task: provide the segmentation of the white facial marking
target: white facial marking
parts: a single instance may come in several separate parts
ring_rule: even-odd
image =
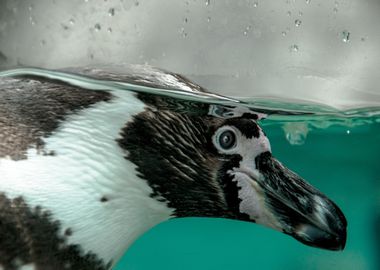
[[[250,218],[255,220],[256,223],[271,227],[277,230],[281,230],[281,225],[274,216],[268,209],[266,205],[264,192],[257,182],[245,173],[238,170],[235,170],[233,174],[235,176],[233,180],[237,182],[238,187],[240,187],[238,194],[241,201],[239,208],[239,212],[249,215]]]
[[[219,153],[231,155],[236,154],[240,155],[242,158],[238,167],[226,173],[228,173],[234,176],[233,181],[237,182],[237,186],[239,187],[238,195],[241,200],[239,208],[239,211],[248,215],[258,223],[268,226],[281,231],[281,225],[270,211],[269,211],[265,201],[265,195],[262,189],[257,182],[262,177],[259,171],[256,169],[255,160],[257,156],[264,152],[270,151],[270,145],[268,140],[260,128],[259,133],[259,137],[248,138],[242,134],[238,128],[226,125],[218,129],[213,137],[213,141]],[[218,141],[219,135],[221,134],[226,130],[230,130],[234,131],[236,138],[236,146],[230,149],[223,149]]]
[[[78,244],[87,252],[92,251],[107,263],[111,260],[115,262],[135,239],[148,229],[171,216],[174,212],[165,204],[149,197],[152,192],[146,181],[136,177],[136,166],[124,158],[126,154],[118,145],[115,139],[120,137],[119,133],[132,116],[144,110],[144,104],[128,91],[116,91],[111,93],[117,97],[111,102],[101,102],[74,115],[68,117],[64,123],[49,137],[44,140],[46,149],[54,151],[56,156],[46,156],[38,155],[35,149],[28,150],[28,160],[15,161],[8,159],[0,159],[0,190],[12,198],[23,196],[24,200],[32,207],[39,205],[52,212],[54,218],[61,222],[61,234],[69,227],[72,231],[72,235],[68,239],[68,244]],[[105,195],[109,200],[104,203],[99,201]]]

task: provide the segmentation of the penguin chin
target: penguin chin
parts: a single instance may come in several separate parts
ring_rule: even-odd
[[[258,170],[240,169],[234,169],[232,174],[234,175],[233,181],[236,182],[239,189],[238,194],[240,201],[239,209],[240,213],[248,215],[250,220],[267,227],[280,231],[282,231],[282,226],[276,218],[266,203],[265,192],[258,183],[257,179],[262,177]]]

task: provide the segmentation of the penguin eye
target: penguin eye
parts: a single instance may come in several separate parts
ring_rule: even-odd
[[[232,148],[236,145],[236,136],[233,130],[225,130],[219,135],[218,140],[219,144],[223,150],[228,150]]]

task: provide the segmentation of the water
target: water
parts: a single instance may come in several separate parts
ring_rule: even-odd
[[[135,242],[116,267],[115,270],[130,269],[209,269],[356,269],[380,269],[380,171],[379,167],[380,155],[380,108],[364,108],[341,111],[318,104],[302,104],[294,102],[269,99],[249,99],[243,100],[196,92],[190,93],[175,89],[154,89],[146,86],[92,79],[73,74],[33,69],[22,69],[2,72],[0,76],[19,74],[40,75],[62,80],[90,89],[122,89],[171,96],[191,103],[195,102],[210,103],[228,106],[250,107],[268,115],[266,120],[261,120],[261,124],[271,142],[273,154],[291,169],[298,173],[336,202],[345,214],[348,221],[348,236],[346,248],[341,252],[334,252],[308,247],[283,234],[255,224],[230,220],[197,218],[174,219],[156,226]]]

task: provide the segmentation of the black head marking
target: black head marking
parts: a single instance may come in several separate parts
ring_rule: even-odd
[[[175,216],[220,216],[229,214],[223,193],[210,168],[218,166],[216,151],[211,145],[210,137],[212,133],[211,126],[207,125],[204,117],[191,116],[186,114],[180,114],[162,110],[156,112],[149,109],[147,111],[136,116],[133,122],[127,124],[121,134],[122,138],[118,140],[119,145],[128,152],[126,158],[136,164],[139,177],[146,179],[153,190],[152,196],[161,201],[166,201],[168,206],[176,209]]]
[[[227,125],[233,126],[240,130],[245,137],[250,138],[259,136],[259,128],[253,120],[241,117],[225,119],[207,115],[197,115],[177,112],[170,110],[159,110],[148,107],[145,111],[135,116],[133,121],[128,123],[121,133],[121,137],[118,141],[120,147],[128,151],[125,158],[136,164],[139,177],[146,180],[153,190],[152,197],[162,202],[166,202],[170,208],[175,208],[175,216],[201,216],[230,217],[247,220],[249,215],[241,214],[239,210],[240,200],[238,194],[239,189],[237,184],[227,172],[232,169],[238,167],[242,158],[239,154],[234,156],[221,154],[214,145],[213,136],[220,127]]]
[[[236,127],[246,138],[250,139],[253,137],[258,138],[260,135],[260,129],[257,123],[254,121],[250,119],[242,118],[231,118],[225,120],[225,125],[230,125]]]
[[[18,266],[28,264],[34,264],[36,270],[45,270],[50,269],[65,270],[76,270],[80,269],[87,270],[106,270],[111,268],[111,262],[106,263],[100,259],[93,253],[84,253],[80,246],[67,244],[67,238],[73,234],[72,228],[67,228],[61,236],[60,233],[60,222],[53,219],[52,214],[40,207],[30,208],[28,204],[24,201],[22,197],[11,199],[0,193],[0,265],[5,269],[18,269]]]

